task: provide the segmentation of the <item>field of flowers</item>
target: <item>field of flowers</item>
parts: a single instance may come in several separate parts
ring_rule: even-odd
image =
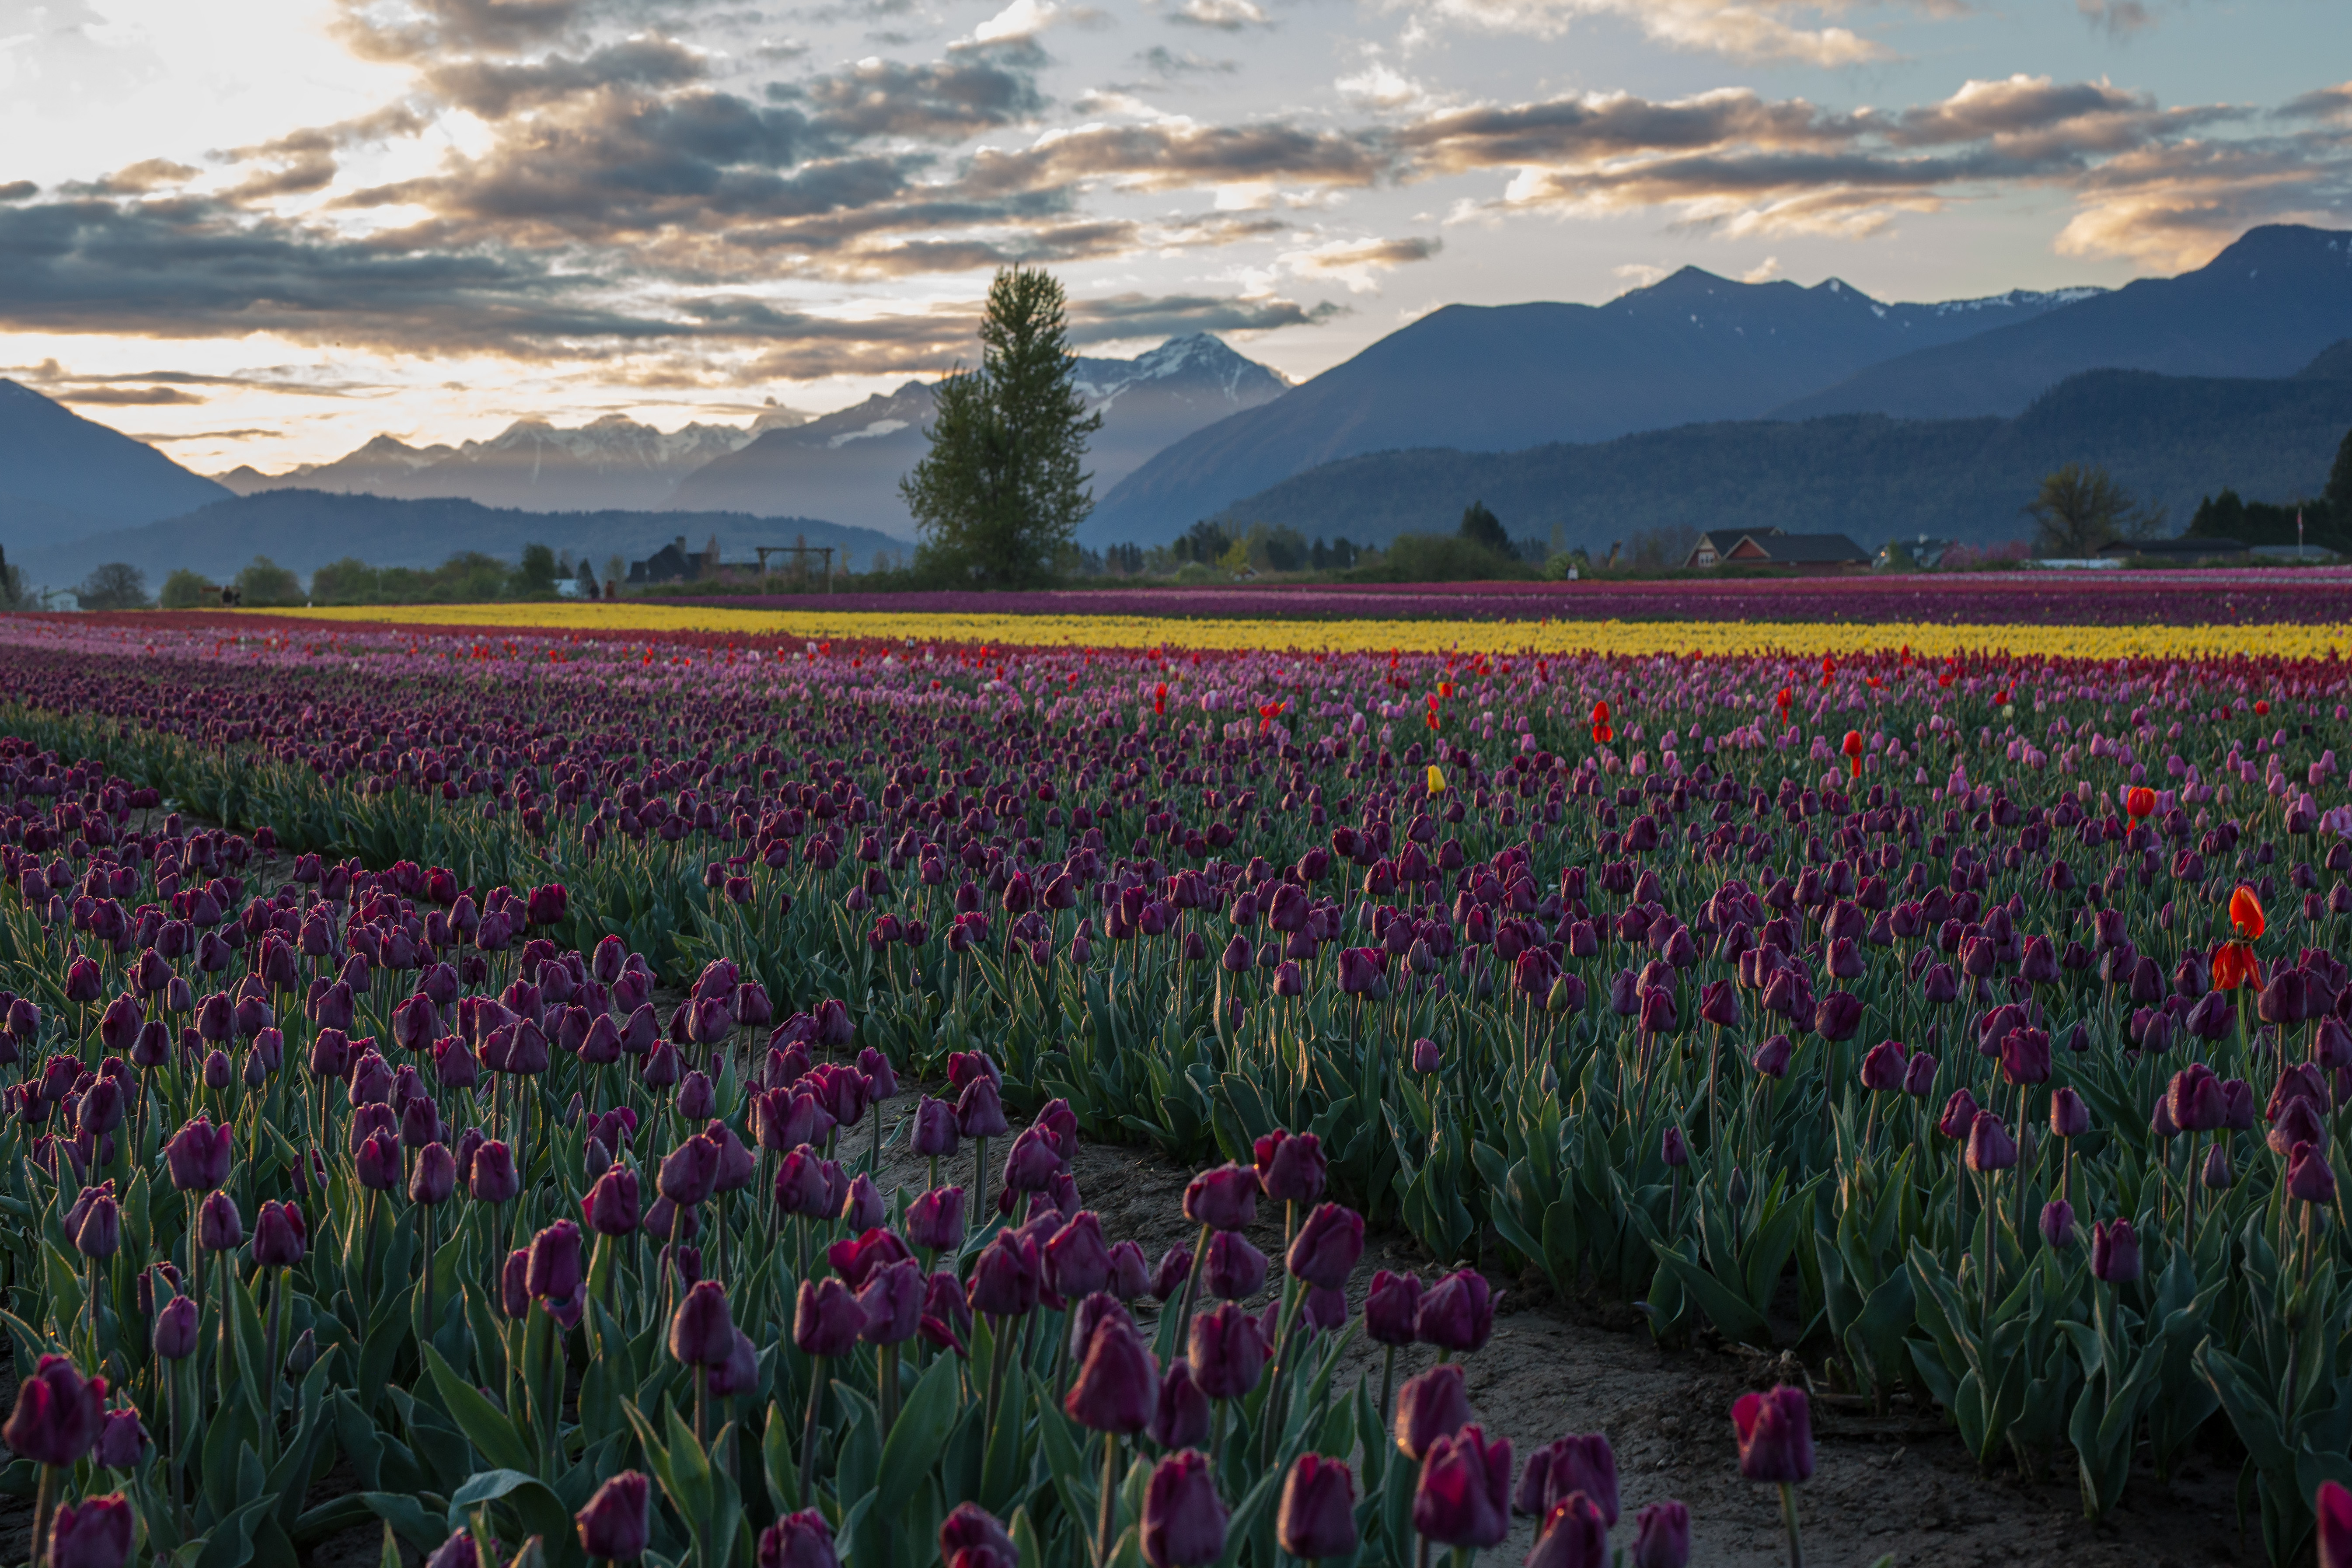
[[[2352,621],[2352,570],[2299,568],[1874,574],[1815,578],[1600,579],[1573,583],[1487,583],[1434,585],[1241,584],[1219,587],[1091,588],[984,595],[930,592],[761,597],[734,595],[671,601],[715,607],[804,609],[815,603],[845,611],[903,615],[986,613],[1041,616],[1211,617],[1268,620],[1605,620],[1776,621],[1875,625],[1904,623],[1990,625],[2124,626]]]
[[[19,1384],[0,1490],[30,1502],[36,1563],[284,1568],[360,1526],[437,1568],[619,1561],[783,1568],[1468,1563],[1534,1518],[1533,1564],[1683,1564],[1694,1521],[1668,1500],[1624,1516],[1609,1440],[1573,1431],[1517,1458],[1471,1407],[1464,1370],[1494,1332],[1496,1278],[1633,1303],[1656,1340],[1791,1351],[1808,1372],[1719,1413],[1800,1557],[1815,1399],[1935,1413],[1983,1467],[2063,1468],[2094,1518],[2165,1488],[2191,1455],[2232,1468],[2254,1553],[2352,1563],[2352,1233],[2338,1181],[2352,1082],[2352,811],[2342,625],[2004,629],[1995,626],[1511,627],[1507,648],[1407,623],[1330,624],[1312,651],[1087,621],[952,616],[861,636],[863,611],[747,624],[229,616],[0,619],[0,1302]],[[1191,1241],[1154,1256],[1108,1229],[1073,1174],[1080,1142],[1136,1144],[1199,1172],[1182,1198]],[[1423,1269],[1368,1271],[1366,1230],[1412,1237]],[[1279,1250],[1251,1242],[1260,1204],[1282,1218]]]

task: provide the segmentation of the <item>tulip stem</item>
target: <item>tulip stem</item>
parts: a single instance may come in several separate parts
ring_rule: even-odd
[[[1382,1431],[1389,1428],[1391,1417],[1391,1405],[1393,1373],[1398,1346],[1392,1343],[1387,1347],[1384,1360],[1381,1398],[1379,1408]]]
[[[188,1535],[185,1501],[181,1481],[182,1433],[179,1362],[163,1358],[161,1365],[166,1405],[167,1426],[171,1439],[171,1451],[168,1465],[168,1479],[179,1542],[184,1545]]]
[[[799,1470],[799,1504],[803,1509],[814,1506],[813,1500],[814,1474],[824,1386],[824,1357],[812,1357],[809,1398],[801,1445]]]
[[[1187,1271],[1177,1320],[1175,1344],[1181,1348],[1188,1344],[1189,1324],[1194,1302],[1197,1285],[1209,1243],[1211,1226],[1203,1223]]]
[[[1780,1486],[1781,1508],[1790,1547],[1790,1568],[1802,1568],[1801,1546],[1793,1485],[1783,1481]]]
[[[1993,1189],[1993,1176],[1990,1171],[1984,1173],[1983,1206],[1984,1210],[1984,1257],[1982,1260],[1984,1279],[1984,1331],[1990,1335],[1992,1326],[1996,1292],[1997,1205]]]
[[[1097,1568],[1108,1568],[1112,1548],[1118,1473],[1119,1436],[1117,1432],[1105,1432],[1105,1457],[1100,1503],[1096,1559]]]
[[[32,1568],[44,1568],[48,1557],[47,1536],[49,1517],[54,1499],[56,1467],[43,1463],[39,1468],[35,1512],[33,1516],[30,1559]]]
[[[232,1381],[230,1366],[233,1355],[229,1282],[231,1275],[231,1249],[224,1247],[218,1254],[220,1311],[222,1321],[220,1334],[220,1357],[218,1364],[218,1392],[220,1405],[225,1408],[227,1405]]]

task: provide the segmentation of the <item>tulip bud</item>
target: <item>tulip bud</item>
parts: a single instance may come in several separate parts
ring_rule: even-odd
[[[46,1559],[50,1568],[123,1568],[131,1549],[134,1529],[133,1506],[119,1492],[110,1495],[87,1498],[79,1505],[60,1504],[54,1520]]]
[[[2095,1278],[2111,1285],[2122,1285],[2139,1279],[2142,1270],[2139,1247],[2132,1226],[2126,1218],[2093,1226],[2091,1249],[2091,1271]]]
[[[155,1352],[165,1360],[177,1362],[193,1353],[198,1342],[199,1322],[195,1304],[192,1299],[184,1296],[173,1296],[156,1315],[152,1341]]]
[[[1223,1556],[1229,1518],[1205,1458],[1196,1450],[1185,1449],[1162,1459],[1153,1469],[1147,1487],[1139,1529],[1141,1550],[1151,1568],[1200,1568]]]
[[[575,1517],[582,1551],[591,1560],[634,1561],[643,1554],[649,1540],[649,1479],[643,1472],[624,1471],[607,1479]],[[617,944],[617,939],[607,937],[606,942]]]
[[[1461,1364],[1443,1362],[1406,1382],[1398,1392],[1393,1436],[1401,1452],[1416,1462],[1421,1461],[1438,1439],[1448,1436],[1468,1424],[1471,1418]]]
[[[1257,1385],[1271,1349],[1258,1319],[1228,1300],[1193,1316],[1190,1324],[1186,1360],[1194,1384],[1210,1399],[1242,1398]]]
[[[669,1344],[672,1356],[684,1365],[709,1368],[725,1367],[733,1353],[735,1332],[724,1288],[715,1281],[704,1280],[694,1284],[677,1308],[670,1329]],[[856,1316],[855,1300],[838,1280],[827,1280],[846,1304],[850,1315]],[[802,1287],[804,1300],[811,1287],[805,1280]],[[854,1342],[855,1327],[848,1337]]]
[[[1768,1392],[1744,1394],[1734,1405],[1732,1415],[1738,1445],[1740,1474],[1749,1481],[1769,1484],[1790,1484],[1807,1480],[1814,1469],[1814,1450],[1811,1433],[1809,1400],[1802,1390],[1780,1384]]]
[[[1359,1539],[1354,1515],[1356,1498],[1353,1474],[1345,1463],[1308,1451],[1296,1460],[1285,1483],[1276,1520],[1276,1540],[1283,1550],[1302,1560],[1347,1557],[1355,1552]]]
[[[1413,1529],[1432,1542],[1476,1550],[1498,1544],[1507,1536],[1511,1447],[1507,1440],[1487,1441],[1481,1427],[1470,1424],[1452,1436],[1435,1438],[1424,1458],[1412,1505]]]
[[[803,1352],[813,1357],[836,1358],[848,1354],[857,1342],[866,1316],[847,1285],[835,1278],[818,1281],[803,1280],[800,1285],[794,1324],[794,1342]]]

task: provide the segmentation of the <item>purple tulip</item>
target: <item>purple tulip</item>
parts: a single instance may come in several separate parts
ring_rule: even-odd
[[[633,1469],[610,1477],[574,1518],[582,1550],[591,1560],[634,1561],[643,1554],[649,1542],[649,1478]]]
[[[1321,1197],[1327,1181],[1328,1164],[1319,1139],[1313,1133],[1291,1134],[1279,1129],[1255,1141],[1255,1167],[1262,1192],[1268,1199],[1277,1202],[1315,1203]]]
[[[1105,1318],[1094,1330],[1074,1382],[1063,1404],[1071,1418],[1092,1430],[1128,1436],[1145,1429],[1156,1409],[1160,1377],[1154,1359],[1123,1313]]]
[[[637,1230],[642,1221],[639,1178],[635,1169],[616,1165],[600,1175],[582,1201],[583,1217],[590,1230],[601,1236],[625,1237]]]
[[[106,1415],[95,1446],[95,1460],[101,1467],[124,1469],[133,1468],[139,1464],[149,1444],[149,1436],[135,1408],[110,1411]]]
[[[1583,1493],[1594,1502],[1606,1526],[1613,1528],[1619,1518],[1619,1479],[1613,1451],[1603,1433],[1565,1436],[1530,1454],[1514,1493],[1513,1505],[1516,1511],[1545,1519],[1558,1502],[1572,1493]]]
[[[1345,1463],[1309,1451],[1298,1457],[1286,1479],[1276,1519],[1276,1540],[1282,1550],[1306,1561],[1346,1556],[1355,1552],[1359,1539],[1354,1515],[1356,1495],[1353,1473]]]
[[[691,1287],[678,1305],[670,1326],[669,1347],[673,1357],[684,1365],[711,1368],[726,1366],[734,1351],[735,1331],[724,1288],[714,1280],[701,1280]],[[856,1303],[838,1280],[825,1281],[840,1293],[852,1318],[856,1316]],[[804,1302],[811,1286],[804,1280],[802,1286]],[[847,1338],[853,1343],[856,1334],[854,1324]]]
[[[2095,1224],[2092,1234],[2091,1270],[2095,1278],[2111,1285],[2122,1285],[2137,1279],[2142,1275],[2140,1251],[2134,1230],[2128,1219],[2118,1219],[2111,1223]]]
[[[1210,1399],[1243,1398],[1258,1384],[1270,1352],[1270,1343],[1258,1319],[1232,1301],[1223,1301],[1213,1308],[1195,1314],[1190,1322],[1186,1359],[1193,1384]]]
[[[1808,1480],[1814,1469],[1814,1450],[1811,1433],[1809,1400],[1801,1389],[1780,1384],[1768,1392],[1744,1394],[1734,1405],[1732,1416],[1738,1445],[1740,1472],[1750,1482],[1786,1485]]]
[[[131,1549],[135,1520],[131,1504],[120,1492],[85,1499],[79,1505],[60,1504],[53,1520],[47,1560],[49,1568],[123,1568]]]
[[[1536,1544],[1525,1561],[1526,1568],[1605,1568],[1610,1560],[1607,1539],[1608,1526],[1594,1500],[1580,1491],[1567,1494],[1547,1510]]]
[[[1268,1267],[1266,1257],[1237,1231],[1219,1231],[1212,1237],[1202,1265],[1202,1286],[1212,1296],[1231,1301],[1254,1295],[1265,1286]]]
[[[1428,1288],[1420,1300],[1416,1321],[1416,1334],[1419,1341],[1450,1352],[1468,1352],[1483,1349],[1492,1332],[1495,1308],[1499,1297],[1475,1269],[1465,1268],[1445,1277]]]
[[[756,1568],[839,1568],[832,1531],[822,1512],[814,1508],[782,1516],[759,1535],[755,1549]]]
[[[1511,1467],[1511,1444],[1507,1440],[1487,1441],[1481,1426],[1470,1424],[1451,1436],[1436,1437],[1425,1454],[1412,1503],[1412,1521],[1415,1531],[1428,1541],[1444,1545],[1481,1549],[1500,1543],[1509,1533],[1508,1499]]]
[[[33,1374],[20,1382],[16,1407],[0,1432],[0,1437],[14,1452],[39,1466],[70,1466],[89,1453],[100,1432],[108,1384],[102,1375],[85,1379],[68,1357],[47,1353],[40,1357]]]
[[[1688,1509],[1677,1500],[1666,1500],[1643,1507],[1636,1514],[1637,1538],[1629,1558],[1630,1568],[1685,1568],[1690,1559],[1690,1517]]]
[[[1162,1459],[1153,1469],[1147,1487],[1139,1529],[1141,1550],[1151,1568],[1201,1568],[1223,1555],[1229,1517],[1204,1455],[1187,1448]]]
[[[1232,1163],[1197,1174],[1188,1184],[1182,1203],[1186,1219],[1220,1232],[1237,1232],[1255,1223],[1256,1203],[1260,1189],[1257,1174],[1251,1167]]]
[[[1448,1362],[1439,1363],[1406,1382],[1398,1391],[1393,1436],[1401,1452],[1416,1462],[1422,1460],[1437,1440],[1454,1434],[1470,1422],[1471,1416],[1461,1364]]]

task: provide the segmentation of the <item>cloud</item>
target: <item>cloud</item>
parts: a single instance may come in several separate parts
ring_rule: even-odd
[[[586,10],[587,0],[413,0],[388,17],[372,0],[341,0],[343,13],[337,29],[353,52],[364,58],[397,62],[444,57],[467,52],[513,54],[558,40]]]
[[[2115,254],[2193,265],[2252,223],[2340,211],[2352,146],[2333,126],[2276,136],[2212,137],[2260,118],[2238,105],[2163,108],[2148,96],[2098,84],[2019,76],[1965,83],[1946,100],[1894,111],[1827,110],[1800,100],[1770,100],[1741,89],[1660,101],[1621,93],[1447,110],[1408,121],[1389,132],[1407,179],[1496,167],[1514,171],[1497,206],[1584,215],[1665,210],[1680,221],[1736,237],[1805,233],[1856,237],[1878,232],[1902,214],[1937,211],[1954,201],[2015,189],[2046,188],[2072,195],[2081,210],[2059,240],[2061,252]],[[2329,100],[2315,94],[2297,102],[2303,119],[2329,113]]]
[[[2076,9],[2091,25],[2115,37],[2126,37],[2154,27],[2156,20],[2145,0],[2075,0]]]
[[[130,164],[96,183],[92,189],[108,194],[127,195],[143,195],[164,187],[181,184],[198,177],[200,171],[193,166],[165,158],[152,158]]]
[[[1233,75],[1241,68],[1239,60],[1208,58],[1191,50],[1176,51],[1162,46],[1154,46],[1135,56],[1136,62],[1161,78],[1170,79],[1191,75]]]
[[[67,404],[105,405],[167,405],[201,404],[206,399],[173,386],[155,385],[152,386],[89,386],[60,394],[58,400]]]
[[[285,433],[276,429],[247,427],[227,430],[180,433],[125,433],[131,439],[152,445],[184,441],[231,441],[256,438],[281,438]]]
[[[1339,239],[1312,247],[1287,252],[1279,258],[1284,268],[1300,276],[1328,278],[1343,283],[1353,292],[1370,292],[1376,290],[1375,273],[1430,259],[1443,249],[1443,240],[1436,237],[1408,237],[1398,238]]]
[[[976,359],[979,301],[922,312],[852,320],[808,315],[779,315],[772,322],[782,342],[748,362],[743,379],[815,379],[830,375],[936,372]],[[1215,331],[1245,332],[1317,325],[1344,312],[1344,308],[1327,302],[1309,305],[1274,296],[1234,299],[1201,295],[1156,296],[1134,292],[1070,301],[1070,340],[1081,344]]]
[[[911,66],[873,58],[773,96],[804,100],[813,107],[814,127],[843,141],[890,136],[955,143],[983,132],[1032,120],[1045,106],[1033,74],[982,56]]]
[[[1793,61],[1819,66],[1843,67],[1891,58],[1891,50],[1843,26],[1818,24],[1817,14],[1843,7],[1808,0],[1423,0],[1420,9],[1427,15],[1487,30],[1558,37],[1579,19],[1607,16],[1633,26],[1651,39],[1676,47],[1719,54],[1751,61]]]
[[[1255,26],[1273,26],[1273,18],[1254,0],[1183,0],[1167,19],[1175,24],[1234,32]]]
[[[677,87],[704,79],[708,67],[700,54],[666,38],[637,38],[601,48],[578,58],[555,54],[528,64],[469,58],[427,63],[422,73],[422,84],[446,101],[491,121],[577,95],[617,88],[650,90]]]
[[[1112,24],[1108,14],[1090,6],[1066,6],[1051,0],[1012,0],[1001,11],[977,26],[969,43],[980,47],[1032,41],[1039,34],[1058,24],[1099,28]]]
[[[1391,165],[1370,136],[1312,131],[1274,121],[1243,125],[1208,125],[1175,119],[1147,125],[1092,125],[1047,132],[1026,149],[1006,153],[986,148],[973,157],[964,184],[973,192],[1012,192],[1059,186],[1094,179],[1115,181],[1125,188],[1165,191],[1255,182],[1354,185],[1373,184]]]
[[[38,194],[40,189],[39,184],[28,180],[17,180],[0,184],[0,201],[12,203],[27,200]]]

